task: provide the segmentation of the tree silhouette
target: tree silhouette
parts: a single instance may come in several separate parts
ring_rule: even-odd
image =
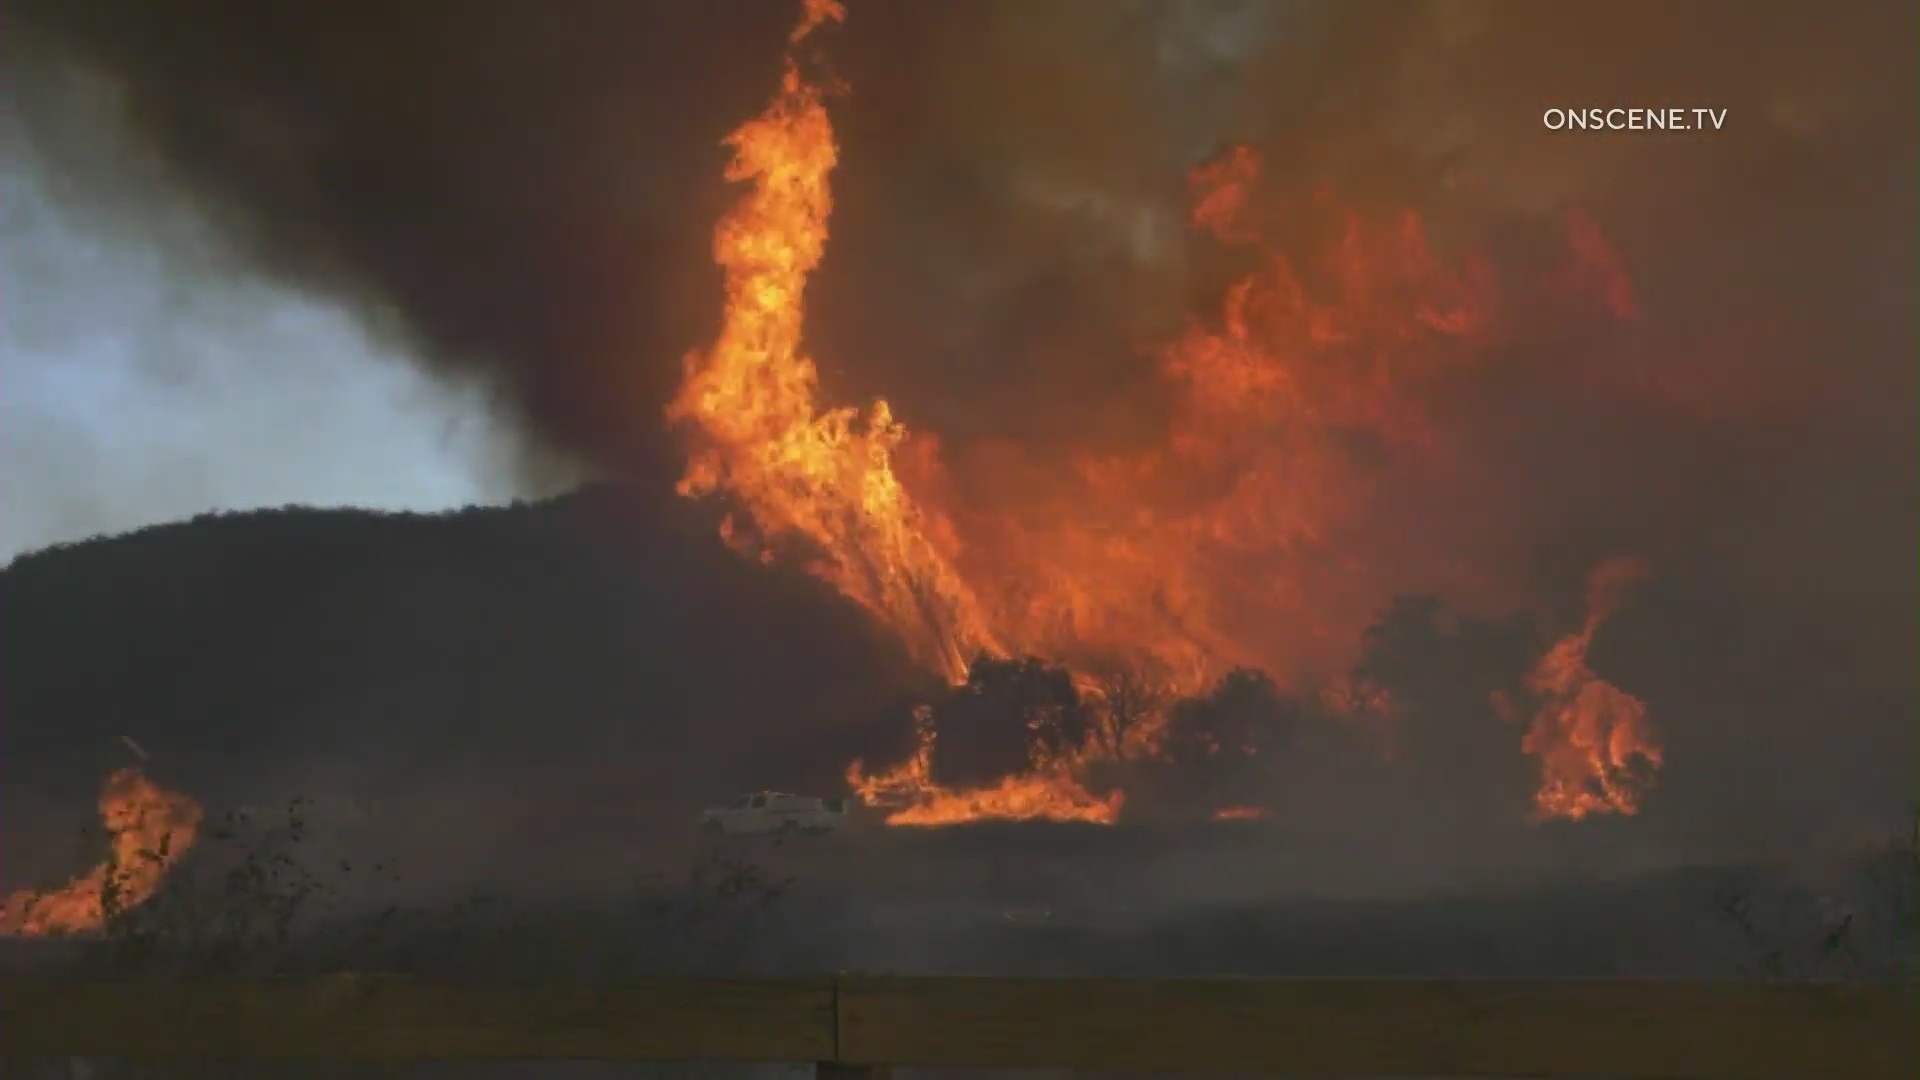
[[[1294,739],[1304,715],[1302,703],[1283,692],[1266,672],[1235,668],[1202,695],[1180,700],[1171,706],[1157,755],[1126,765],[1131,815],[1180,819],[1209,816],[1228,805],[1259,804],[1277,782],[1274,769]]]
[[[1529,763],[1519,751],[1520,729],[1495,713],[1494,695],[1520,684],[1540,644],[1526,623],[1486,621],[1458,615],[1433,596],[1413,596],[1396,598],[1365,632],[1360,657],[1350,675],[1354,684],[1385,688],[1393,701],[1393,764],[1417,787],[1446,790],[1445,806],[1457,808],[1470,803],[1479,810],[1510,816],[1524,806],[1534,782]]]
[[[1092,677],[1099,692],[1099,701],[1093,712],[1094,731],[1100,748],[1109,760],[1119,761],[1132,757],[1143,748],[1140,744],[1148,726],[1163,718],[1172,698],[1165,685],[1151,678],[1140,666],[1121,662],[1112,662],[1095,668]]]
[[[1081,746],[1091,730],[1091,712],[1082,701],[1069,672],[1035,658],[1000,659],[982,655],[973,660],[967,681],[934,705],[934,719],[940,737],[933,764],[935,779],[944,784],[964,785],[984,783],[1023,769],[1036,753],[1055,756]]]

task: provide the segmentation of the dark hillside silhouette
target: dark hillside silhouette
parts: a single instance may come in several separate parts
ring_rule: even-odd
[[[342,760],[381,770],[398,782],[460,776],[508,785],[514,766],[549,770],[562,788],[619,783],[629,804],[696,805],[749,785],[832,785],[887,703],[922,679],[862,613],[802,573],[743,560],[714,539],[710,517],[688,503],[625,489],[595,489],[547,503],[428,516],[297,509],[213,516],[35,553],[0,571],[6,649],[0,651],[0,786],[55,798],[82,816],[104,769],[128,755],[116,736],[129,735],[154,756],[156,769],[208,798],[249,797],[306,760]],[[513,801],[539,802],[539,793],[517,790]]]

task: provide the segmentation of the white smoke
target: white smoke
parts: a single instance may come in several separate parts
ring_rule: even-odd
[[[31,104],[10,98],[0,113],[0,564],[30,549],[214,511],[299,504],[425,511],[539,495],[531,479],[540,451],[484,386],[430,374],[350,308],[260,279],[224,246],[207,214],[181,196],[119,134],[112,88],[96,79],[71,76],[38,84]]]

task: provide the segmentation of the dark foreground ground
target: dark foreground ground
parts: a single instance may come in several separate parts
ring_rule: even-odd
[[[1766,977],[1912,979],[1916,972],[1914,851],[1901,840],[1836,861],[1819,874],[1781,864],[1650,869],[1577,879],[1564,871],[1502,888],[1400,887],[1401,895],[1358,895],[1363,876],[1327,879],[1346,893],[1316,896],[1309,877],[1284,888],[1286,862],[1312,867],[1331,856],[1270,823],[1152,829],[997,825],[932,831],[889,829],[870,822],[838,836],[779,839],[657,836],[590,890],[582,878],[517,881],[455,897],[410,890],[404,870],[348,868],[314,833],[277,824],[241,827],[231,843],[209,837],[151,904],[123,915],[102,940],[5,942],[4,971],[299,974],[346,970],[395,972],[462,979],[551,979],[586,982],[661,975],[811,975],[826,972],[1096,976]],[[570,1063],[415,1066],[374,1071],[202,1064],[167,1073],[110,1061],[39,1062],[19,1075],[67,1080],[159,1076],[295,1078],[333,1076],[562,1080],[619,1077],[806,1077],[811,1066]],[[906,1077],[1065,1076],[1069,1073],[899,1070]]]
[[[1160,829],[1000,825],[926,831],[865,826],[827,837],[711,838],[692,834],[572,878],[500,875],[459,892],[414,887],[404,865],[363,861],[309,832],[276,823],[211,834],[174,872],[157,899],[118,918],[104,942],[6,942],[8,965],[271,971],[368,970],[589,979],[662,974],[814,974],[824,972],[1032,975],[1715,976],[1913,974],[1916,871],[1910,839],[1857,850],[1817,868],[1760,864],[1647,868],[1581,875],[1562,869],[1502,885],[1401,881],[1368,895],[1363,874],[1288,877],[1289,859],[1308,869],[1335,857],[1264,823]]]

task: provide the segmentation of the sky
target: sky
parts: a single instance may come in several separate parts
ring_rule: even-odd
[[[542,493],[516,465],[529,446],[510,410],[481,379],[428,371],[398,334],[381,332],[367,311],[265,279],[239,261],[203,207],[171,185],[116,127],[112,84],[81,72],[41,83],[40,117],[59,116],[68,126],[52,136],[8,98],[0,120],[0,459],[0,563],[37,548],[217,511],[299,504],[433,511]],[[74,174],[75,153],[112,173],[116,199],[109,203],[89,177]]]

